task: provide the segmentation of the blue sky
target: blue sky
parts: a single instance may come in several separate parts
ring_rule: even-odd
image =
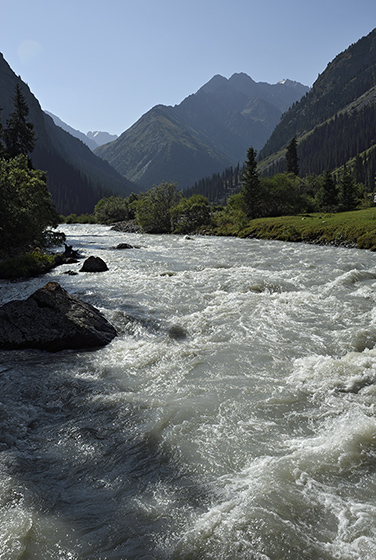
[[[275,83],[287,77],[310,86],[335,56],[376,27],[376,0],[287,0],[165,0],[1,0],[0,50],[14,71],[26,82],[45,110],[51,111],[71,126],[85,133],[89,130],[102,130],[119,134],[128,128],[143,114],[157,104],[176,105],[218,73],[228,78],[235,72],[245,72],[256,81]]]

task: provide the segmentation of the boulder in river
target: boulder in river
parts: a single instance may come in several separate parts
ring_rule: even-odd
[[[130,249],[136,248],[135,247],[127,243],[119,243],[115,248],[119,250]]]
[[[117,334],[115,329],[96,308],[82,301],[65,290],[56,282],[51,282],[35,292],[25,300],[15,300],[7,303],[0,308],[0,349],[16,349],[33,348],[54,352],[66,349],[75,349],[104,346],[110,342]]]
[[[100,257],[90,256],[85,260],[81,269],[79,270],[82,272],[101,272],[109,270],[105,262]]]

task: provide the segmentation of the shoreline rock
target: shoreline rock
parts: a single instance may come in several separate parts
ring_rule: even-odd
[[[80,300],[66,291],[56,282],[50,282],[38,290],[25,300],[15,300],[7,303],[0,308],[0,349],[6,350],[23,349],[31,348],[55,352],[67,349],[83,349],[103,346],[107,344],[118,335],[115,329],[96,308]]]

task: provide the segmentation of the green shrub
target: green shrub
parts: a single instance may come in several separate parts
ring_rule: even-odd
[[[0,278],[5,279],[13,279],[25,277],[30,277],[45,273],[53,267],[55,262],[55,257],[52,255],[48,255],[36,250],[32,252],[0,261]]]

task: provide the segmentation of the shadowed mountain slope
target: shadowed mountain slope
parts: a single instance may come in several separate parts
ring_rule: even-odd
[[[174,107],[158,105],[144,115],[115,141],[98,148],[95,153],[106,160],[125,177],[147,188],[162,181],[176,181],[181,188],[189,186],[202,177],[244,160],[248,146],[253,145],[257,150],[263,146],[279,121],[283,112],[306,93],[310,88],[289,80],[273,85],[255,82],[245,74],[235,74],[229,79],[219,76],[215,76],[199,90]]]
[[[26,100],[29,110],[28,120],[33,123],[37,142],[31,157],[35,168],[41,169],[47,172],[48,186],[58,212],[65,214],[91,212],[96,202],[104,196],[116,193],[126,196],[137,189],[106,162],[99,158],[82,142],[54,124],[52,118],[43,112],[38,101],[24,82],[13,71],[0,53],[0,94],[1,120],[4,127],[9,114],[14,110],[13,101],[16,84],[18,83]]]
[[[327,169],[332,170],[342,166],[356,156],[361,154],[363,165],[363,182],[371,189],[373,185],[373,179],[376,168],[376,28],[371,33],[364,37],[334,58],[318,78],[309,92],[284,115],[260,153],[260,168],[271,173],[284,170],[284,149],[295,135],[298,141],[298,152],[301,174],[322,173]]]

